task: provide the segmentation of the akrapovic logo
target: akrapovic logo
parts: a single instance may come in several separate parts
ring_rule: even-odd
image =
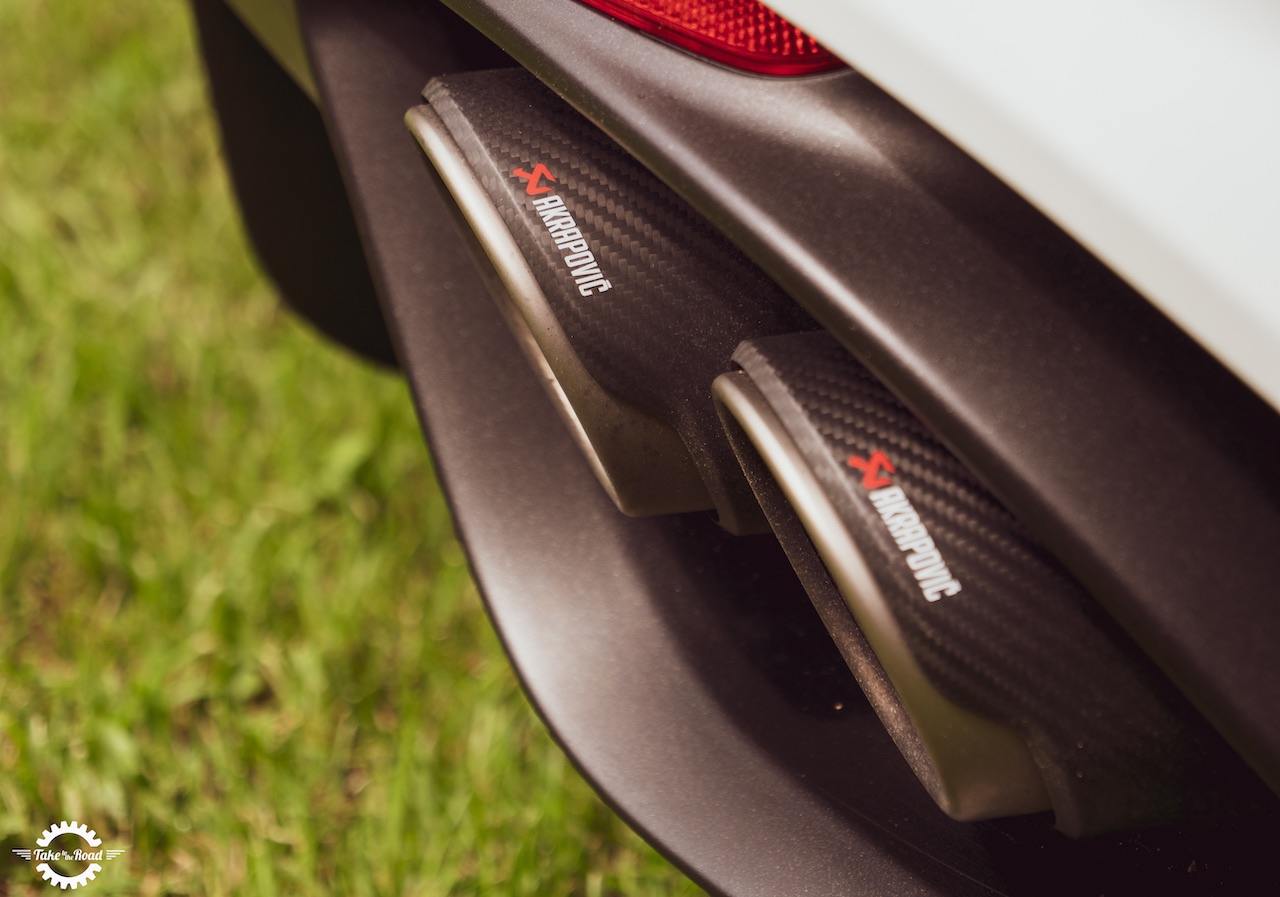
[[[521,168],[515,168],[511,175],[526,181],[525,193],[533,197],[532,205],[561,253],[580,294],[585,297],[610,290],[613,284],[603,276],[596,258],[572,215],[561,198],[553,193],[551,187],[543,182],[557,183],[556,179],[544,164],[538,163],[531,172]]]
[[[924,524],[901,487],[892,484],[892,480],[884,474],[895,474],[895,468],[883,453],[877,450],[868,457],[850,456],[847,462],[849,466],[862,472],[862,485],[897,546],[906,556],[906,562],[926,600],[932,602],[958,594],[962,588],[961,584],[952,574]]]

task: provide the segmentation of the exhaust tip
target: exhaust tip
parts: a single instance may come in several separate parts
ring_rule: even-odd
[[[635,516],[704,510],[713,504],[679,434],[667,424],[604,389],[583,364],[555,314],[537,278],[497,206],[439,115],[431,106],[421,105],[408,110],[404,121],[448,189],[465,224],[463,232],[475,249],[493,296],[517,340],[605,491],[624,514]]]
[[[1074,836],[1199,819],[1218,819],[1257,807],[1265,790],[1229,747],[1074,578],[919,420],[827,333],[811,333],[746,341],[733,356],[741,370],[717,378],[714,389],[730,439],[765,511],[838,646],[920,780],[942,808],[956,819],[970,820],[1052,809],[1058,829]]]
[[[720,376],[714,383],[714,396],[723,409],[732,442],[779,539],[799,572],[820,616],[873,707],[914,772],[942,810],[956,820],[971,821],[1044,811],[1052,807],[1040,773],[1022,738],[1012,730],[963,708],[936,688],[914,656],[889,607],[889,600],[851,530],[767,401],[745,373],[737,372]]]

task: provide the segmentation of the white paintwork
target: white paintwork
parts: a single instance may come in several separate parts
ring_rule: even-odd
[[[815,36],[954,140],[1072,233],[1272,403],[1280,408],[1280,5],[1269,0],[1085,0],[1054,4],[1009,0],[770,0],[768,4]]]

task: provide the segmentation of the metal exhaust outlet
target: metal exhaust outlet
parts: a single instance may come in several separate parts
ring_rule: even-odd
[[[732,351],[745,338],[815,329],[812,319],[676,194],[589,122],[522,69],[450,75],[430,82],[424,93],[430,104],[409,110],[405,121],[454,200],[508,322],[544,380],[606,491],[622,511],[635,516],[712,509],[730,532],[761,532],[768,528],[729,448],[710,395],[710,382],[731,366]]]
[[[714,394],[742,435],[743,466],[763,463],[769,476],[751,476],[764,507],[789,554],[810,546],[822,560],[822,573],[812,569],[803,578],[814,603],[868,699],[915,774],[942,810],[957,821],[973,821],[1046,811],[1052,806],[1034,759],[1016,732],[960,706],[935,687],[913,654],[889,607],[889,600],[841,514],[770,407],[748,376],[740,372],[723,375],[714,382]],[[770,476],[781,495],[760,494],[770,487]],[[796,523],[782,517],[793,507]]]
[[[711,500],[677,432],[669,426],[605,390],[587,371],[570,344],[533,272],[494,203],[435,111],[430,106],[417,106],[406,113],[406,123],[453,196],[476,244],[491,266],[485,273],[492,293],[530,363],[534,365],[562,417],[608,495],[623,512],[635,516],[699,510],[711,508]]]
[[[1234,753],[1070,575],[900,402],[827,333],[814,333],[746,341],[733,356],[742,370],[718,377],[713,388],[733,443],[756,494],[833,638],[912,769],[944,812],[965,821],[1052,810],[1059,830],[1073,836],[1235,814],[1255,808],[1266,791]]]

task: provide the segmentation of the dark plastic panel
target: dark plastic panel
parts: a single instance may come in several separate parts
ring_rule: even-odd
[[[403,7],[305,3],[301,13],[327,119],[393,333],[478,582],[529,695],[570,755],[630,821],[714,893],[775,895],[813,887],[824,893],[986,894],[974,878],[998,879],[976,831],[955,826],[934,810],[852,683],[775,543],[767,537],[738,541],[703,516],[637,520],[621,516],[605,497],[533,376],[473,269],[420,152],[400,121],[427,79],[459,63],[447,38]],[[896,819],[915,819],[909,841],[891,831]],[[936,845],[937,860],[922,861],[918,837]],[[857,794],[877,823],[847,802]]]
[[[318,108],[221,0],[193,0],[202,54],[222,139],[222,146],[244,222],[259,260],[291,307],[330,338],[365,357],[390,366],[396,362],[341,180]]]
[[[450,216],[401,118],[429,77],[479,65],[484,55],[435,4],[301,1],[300,6],[328,129],[382,304],[482,591],[531,698],[576,763],[631,823],[715,894],[987,895],[1206,894],[1275,888],[1280,882],[1268,855],[1275,832],[1249,823],[1211,830],[1192,829],[1072,842],[1054,833],[1042,818],[970,825],[949,822],[934,808],[865,704],[773,541],[734,540],[703,516],[631,521],[613,510],[530,372],[450,226]],[[545,4],[522,4],[536,18]]]

